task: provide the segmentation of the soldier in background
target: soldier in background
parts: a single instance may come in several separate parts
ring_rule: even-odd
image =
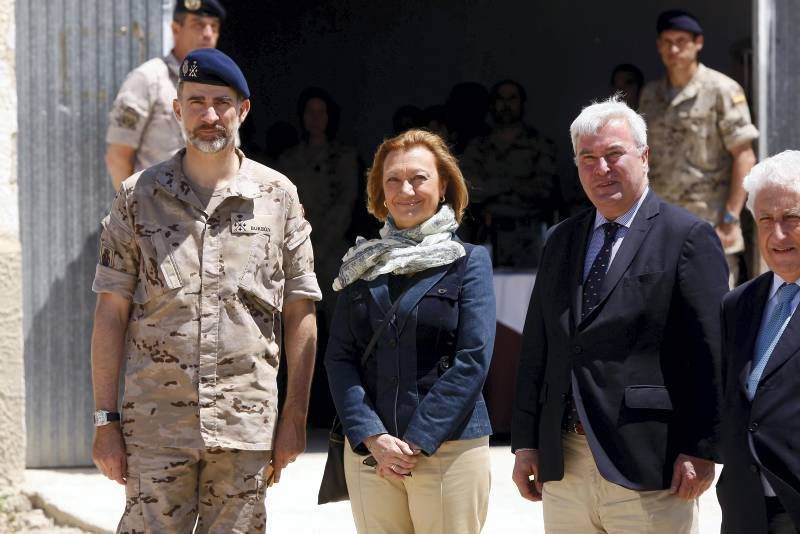
[[[323,299],[318,305],[318,326],[320,333],[317,354],[322,359],[335,304],[335,295],[331,286],[339,271],[342,258],[349,248],[346,234],[351,225],[358,194],[358,162],[356,150],[336,140],[340,115],[339,106],[325,90],[312,87],[302,91],[298,100],[297,112],[301,128],[300,142],[282,154],[278,162],[278,169],[292,177],[307,217],[314,230],[311,237],[315,254],[315,269],[322,291]],[[316,365],[312,391],[312,404],[311,423],[317,426],[329,426],[335,414],[323,365]]]
[[[192,49],[216,47],[221,23],[225,18],[226,12],[217,0],[177,0],[173,15],[172,30],[174,46],[170,54],[162,58],[151,59],[130,72],[120,88],[109,115],[109,125],[106,137],[107,148],[105,158],[107,169],[115,189],[130,175],[169,158],[185,144],[179,126],[173,114],[171,102],[175,99],[179,65]]]
[[[127,502],[118,532],[192,532],[196,523],[198,532],[264,532],[266,515],[264,505],[265,490],[305,448],[308,395],[313,366],[316,335],[314,304],[321,296],[314,272],[309,223],[304,219],[295,186],[283,175],[249,159],[234,146],[240,124],[250,111],[249,88],[238,66],[222,52],[208,48],[191,51],[184,60],[173,108],[187,143],[172,158],[125,179],[102,226],[99,261],[92,289],[98,294],[92,343],[92,363],[96,429],[92,457],[103,474],[126,486]],[[285,401],[279,415],[276,376],[283,338],[289,377]],[[125,384],[121,415],[117,409],[118,377],[125,358]]]
[[[471,196],[476,207],[472,213],[477,227],[477,242],[491,241],[495,266],[504,267],[533,268],[537,266],[547,226],[553,223],[557,209],[556,150],[553,142],[523,122],[526,94],[524,88],[515,80],[503,80],[494,85],[490,94],[490,110],[493,120],[493,128],[488,135],[473,140],[468,146],[462,159],[462,168],[472,187]]]
[[[743,278],[740,267],[744,241],[739,219],[746,195],[742,186],[743,180],[756,161],[751,142],[758,137],[758,131],[752,124],[745,94],[741,86],[732,79],[699,63],[698,56],[704,45],[703,30],[695,17],[686,11],[670,10],[658,16],[656,46],[667,73],[664,79],[647,84],[641,94],[640,111],[647,119],[651,152],[649,177],[654,191],[664,199],[681,206],[714,226],[728,258],[732,287]]]

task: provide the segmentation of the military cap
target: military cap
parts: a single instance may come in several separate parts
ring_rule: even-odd
[[[176,0],[176,3],[173,16],[186,13],[204,16],[217,17],[223,22],[226,16],[226,11],[218,0]]]
[[[200,48],[192,51],[186,56],[181,66],[179,77],[180,81],[216,85],[228,86],[232,88],[245,98],[249,98],[250,94],[246,79],[237,64],[226,54],[214,48]]]
[[[656,27],[658,34],[666,30],[678,30],[690,32],[695,35],[699,35],[703,34],[702,28],[696,18],[692,14],[687,11],[675,9],[662,12],[658,17]]]

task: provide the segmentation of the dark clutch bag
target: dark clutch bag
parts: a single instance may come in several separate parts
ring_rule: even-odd
[[[350,499],[346,483],[343,463],[344,459],[344,447],[345,437],[341,423],[337,415],[334,419],[329,435],[328,454],[318,495],[318,504],[323,504],[331,502],[337,502]]]

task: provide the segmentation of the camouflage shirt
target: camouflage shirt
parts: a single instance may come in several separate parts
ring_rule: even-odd
[[[238,174],[221,193],[222,198],[212,213],[206,213],[181,170],[184,149],[172,158],[127,179],[116,196],[110,214],[103,220],[98,264],[93,287],[94,292],[113,292],[133,301],[124,346],[126,363],[121,425],[126,442],[151,447],[271,449],[277,414],[276,378],[280,349],[280,313],[284,303],[299,299],[320,300],[320,292],[313,269],[313,255],[309,236],[311,229],[302,212],[295,188],[286,177],[239,154],[242,163]]]
[[[720,222],[729,193],[732,168],[731,148],[756,139],[759,133],[752,123],[743,89],[732,79],[701,64],[693,78],[674,98],[670,98],[666,79],[648,83],[641,93],[640,110],[648,124],[648,144],[650,148],[649,169],[650,186],[665,200],[679,205],[715,226]]]
[[[181,132],[180,127],[173,113],[172,104],[176,97],[179,63],[173,54],[161,58],[154,58],[144,63],[129,73],[120,88],[109,115],[109,125],[106,137],[106,143],[124,145],[137,149],[134,164],[135,171],[140,171],[169,158],[185,144]]]
[[[485,209],[497,216],[516,217],[523,216],[537,209],[550,211],[554,209],[551,201],[556,185],[556,152],[554,143],[533,128],[525,128],[510,144],[501,142],[498,134],[494,132],[487,136],[473,140],[468,146],[461,159],[462,169],[472,188],[470,194],[471,200],[477,203],[486,203]]]

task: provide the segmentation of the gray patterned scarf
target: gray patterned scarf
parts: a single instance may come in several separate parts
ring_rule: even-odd
[[[391,218],[387,219],[380,233],[381,238],[368,240],[360,236],[356,238],[356,244],[344,255],[338,277],[333,281],[333,290],[338,291],[359,279],[372,280],[385,273],[404,274],[414,273],[433,267],[449,264],[466,254],[462,244],[452,239],[458,226],[452,207],[446,203],[431,217],[419,225],[408,229],[398,229]]]

